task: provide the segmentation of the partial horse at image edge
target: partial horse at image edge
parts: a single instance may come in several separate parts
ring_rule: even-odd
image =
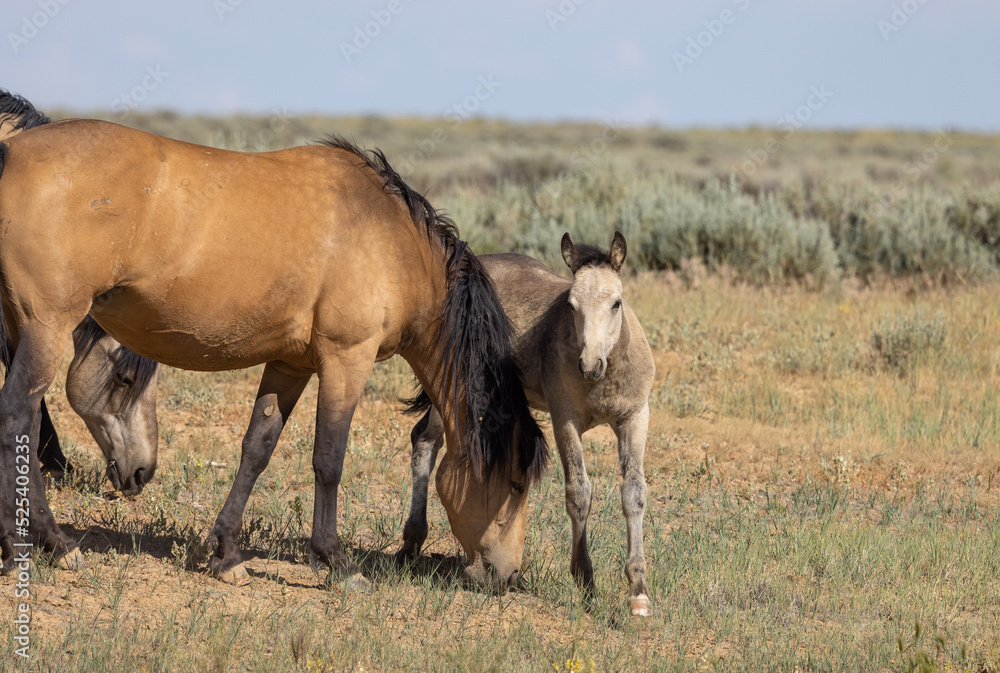
[[[132,353],[119,344],[88,317],[74,332],[74,358],[70,365],[66,383],[67,398],[75,412],[83,419],[106,459],[107,475],[113,486],[125,495],[136,493],[142,488],[127,477],[123,480],[116,468],[119,447],[135,445],[155,457],[158,439],[155,400],[155,380],[158,373],[158,363]],[[50,118],[38,110],[25,98],[0,88],[0,142],[18,133],[52,122]],[[74,468],[64,454],[44,399],[41,405],[41,422],[38,449],[42,472],[59,478]],[[0,374],[10,365],[11,347],[5,338],[0,340]],[[139,398],[152,396],[152,402],[142,405],[136,404]],[[151,382],[154,390],[148,392]]]

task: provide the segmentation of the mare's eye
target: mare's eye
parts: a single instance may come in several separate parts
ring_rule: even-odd
[[[114,377],[116,385],[121,386],[130,386],[133,384],[133,380],[125,374],[119,371],[115,371]]]
[[[620,309],[622,304],[621,300],[619,299],[620,300],[616,300],[612,307],[612,311],[616,311]]]

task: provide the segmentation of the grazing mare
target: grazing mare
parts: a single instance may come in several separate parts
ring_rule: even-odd
[[[75,356],[67,377],[67,397],[72,407],[84,420],[106,458],[108,476],[115,488],[127,495],[137,493],[142,487],[132,479],[133,471],[128,469],[128,461],[133,455],[145,462],[155,463],[157,444],[155,381],[158,374],[157,363],[132,353],[119,344],[88,317],[74,331]],[[0,141],[26,130],[50,123],[50,119],[21,97],[0,88]],[[40,409],[41,419],[38,450],[42,473],[60,474],[72,469],[63,452],[43,398]],[[8,355],[0,360],[0,368],[7,369],[12,348],[8,342],[0,351]],[[127,446],[133,448],[127,453],[120,449]]]
[[[312,374],[318,374],[319,388],[313,462],[316,484],[311,557],[358,586],[368,584],[342,549],[336,530],[337,498],[351,419],[374,362],[399,354],[410,364],[432,404],[440,411],[449,450],[439,470],[453,486],[439,491],[452,517],[453,529],[473,564],[488,568],[501,583],[517,580],[527,499],[522,489],[541,476],[547,461],[546,441],[530,413],[510,346],[513,331],[487,274],[450,222],[405,184],[380,152],[364,152],[343,139],[262,154],[232,152],[180,142],[96,120],[70,120],[41,126],[0,143],[0,298],[3,322],[15,351],[0,397],[0,545],[5,567],[12,566],[15,543],[26,535],[15,523],[15,497],[30,497],[30,539],[72,566],[80,551],[55,523],[46,501],[36,458],[42,396],[56,374],[66,339],[87,314],[130,351],[175,367],[205,371],[235,369],[266,363],[232,489],[207,540],[212,574],[238,584],[247,579],[237,541],[249,492],[268,462],[282,428]],[[135,461],[128,466],[137,485],[147,482],[154,465]],[[26,488],[13,477],[24,462],[29,473]],[[510,543],[508,531],[522,528],[520,546]]]
[[[630,607],[633,615],[649,616],[642,529],[646,495],[643,461],[649,415],[648,398],[655,374],[651,351],[636,316],[623,300],[620,271],[626,256],[626,240],[616,231],[609,254],[587,245],[574,245],[567,233],[562,240],[562,256],[574,274],[572,282],[556,275],[535,259],[517,254],[486,255],[479,257],[492,279],[517,333],[514,354],[522,373],[525,392],[533,408],[551,413],[553,429],[565,475],[567,511],[572,524],[571,571],[589,595],[594,592],[594,576],[587,543],[587,523],[592,501],[592,487],[586,471],[580,435],[598,425],[609,424],[617,435],[619,460],[623,476],[621,500],[627,525],[627,554],[625,572],[630,585]],[[433,408],[413,427],[413,495],[400,556],[416,556],[427,535],[426,507],[429,476],[443,441],[445,424]],[[438,470],[438,486],[449,477]]]

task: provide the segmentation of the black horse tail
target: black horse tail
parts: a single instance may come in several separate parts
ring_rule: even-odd
[[[549,457],[547,442],[529,408],[518,369],[511,352],[513,329],[491,280],[479,260],[459,237],[454,223],[434,209],[426,198],[412,190],[393,169],[380,151],[365,152],[343,137],[329,136],[323,144],[352,153],[381,177],[388,192],[400,197],[408,209],[414,225],[423,230],[431,241],[444,248],[447,255],[448,292],[440,312],[436,334],[443,353],[442,394],[455,402],[455,412],[465,416],[464,432],[459,438],[462,450],[477,478],[484,482],[494,474],[511,469],[516,449],[520,467],[529,485],[541,477],[548,465]],[[408,411],[426,411],[432,404],[425,392],[407,402]]]

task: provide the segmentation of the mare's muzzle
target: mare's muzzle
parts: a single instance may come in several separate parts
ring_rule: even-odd
[[[145,484],[151,481],[156,469],[156,465],[145,467],[139,467],[132,471],[115,460],[110,460],[106,467],[106,474],[114,488],[126,496],[131,496],[139,494]]]

